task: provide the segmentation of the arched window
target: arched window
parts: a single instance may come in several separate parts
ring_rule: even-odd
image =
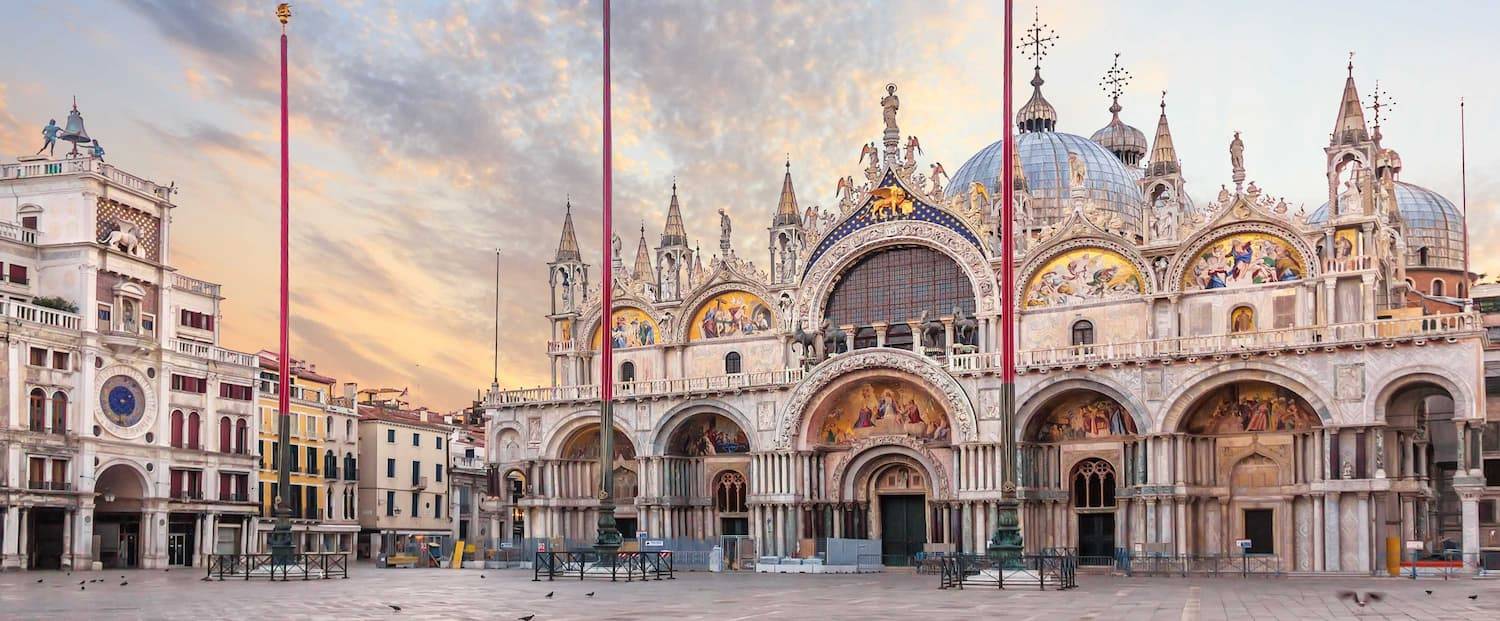
[[[635,366],[633,362],[629,361],[621,362],[618,382],[631,382],[635,381]]]
[[[1071,344],[1074,346],[1080,346],[1091,345],[1095,343],[1095,335],[1094,326],[1092,322],[1088,320],[1079,320],[1072,325],[1071,332]]]
[[[170,446],[179,448],[183,447],[184,425],[184,413],[180,410],[174,410],[170,416]]]
[[[200,437],[201,428],[200,417],[197,412],[192,412],[188,415],[187,426],[187,448],[194,449],[200,448],[201,436]]]
[[[356,461],[352,453],[348,452],[347,451],[343,459],[344,465],[344,480],[349,481],[356,480],[357,470]]]
[[[30,392],[28,405],[29,413],[29,428],[31,431],[42,432],[46,430],[46,396],[44,391],[40,388],[35,388]]]
[[[228,453],[232,452],[233,448],[232,436],[233,432],[233,423],[229,417],[225,416],[220,419],[218,427],[218,451],[222,453]]]
[[[736,471],[730,471],[722,472],[718,477],[714,490],[715,508],[721,513],[737,513],[746,511],[746,481],[744,475]]]
[[[1434,296],[1445,296],[1445,283],[1442,279],[1434,278],[1431,282],[1431,294]]]
[[[1229,321],[1229,332],[1234,334],[1250,332],[1256,330],[1256,321],[1254,309],[1248,306],[1238,306],[1231,310]]]
[[[742,373],[741,355],[737,352],[729,352],[724,359],[725,374],[737,374]]]
[[[346,420],[345,422],[346,432],[345,437],[352,440],[354,436],[353,433],[353,420]]]
[[[1091,457],[1079,463],[1074,469],[1072,494],[1075,508],[1087,509],[1098,508],[1111,508],[1115,506],[1115,473],[1113,467],[1106,461]]]
[[[866,328],[878,323],[893,325],[918,320],[925,311],[929,320],[954,314],[954,309],[971,316],[975,309],[975,297],[971,282],[960,267],[946,255],[930,248],[919,246],[905,246],[872,252],[864,256],[843,272],[828,299],[824,314],[831,326],[852,325],[856,327],[855,337],[860,337],[860,328]],[[869,344],[873,345],[874,331],[869,331]]]
[[[55,434],[66,434],[67,428],[68,396],[60,390],[53,393],[52,397],[51,428],[51,432]]]
[[[1429,255],[1429,248],[1425,246],[1419,248],[1417,252],[1418,254],[1418,265],[1423,266],[1428,265]]]
[[[327,518],[332,519],[334,516],[333,511],[334,505],[331,486],[325,490],[325,499],[326,497],[325,505]]]
[[[337,458],[331,450],[325,451],[324,464],[325,475],[331,478],[337,478]]]
[[[246,454],[246,445],[248,441],[247,421],[242,418],[235,421],[235,439],[234,452],[238,454]]]

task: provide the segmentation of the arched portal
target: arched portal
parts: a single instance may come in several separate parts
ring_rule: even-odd
[[[1023,486],[1072,499],[1065,503],[1026,503],[1027,518],[1052,527],[1036,529],[1028,544],[1044,547],[1077,548],[1081,563],[1110,564],[1117,544],[1129,540],[1131,507],[1117,503],[1118,491],[1138,478],[1141,451],[1136,420],[1123,404],[1098,384],[1077,383],[1054,393],[1025,418],[1021,448]]]
[[[1309,498],[1299,495],[1299,487],[1314,480],[1318,440],[1322,420],[1305,398],[1284,386],[1260,380],[1243,380],[1224,383],[1201,393],[1186,406],[1174,430],[1183,437],[1173,443],[1177,461],[1187,466],[1172,475],[1175,483],[1221,490],[1218,502],[1189,502],[1189,523],[1202,525],[1189,535],[1189,547],[1201,553],[1228,554],[1248,553],[1279,557],[1284,567],[1310,568],[1315,554],[1313,533],[1293,526],[1311,522],[1316,507]],[[1234,542],[1249,540],[1248,549],[1242,551]],[[1333,439],[1333,450],[1339,451],[1338,441]]]
[[[700,403],[693,408],[708,408],[699,410],[688,409],[679,416],[673,416],[662,428],[666,444],[658,446],[665,457],[649,462],[648,469],[653,487],[642,494],[656,502],[643,508],[648,514],[646,531],[668,537],[687,537],[698,539],[748,535],[750,527],[745,496],[748,486],[746,474],[752,471],[749,453],[751,449],[750,438],[738,422],[715,406]],[[725,550],[736,547],[735,543],[725,542]]]
[[[1381,409],[1387,426],[1380,430],[1380,464],[1388,477],[1431,481],[1430,494],[1399,494],[1403,516],[1410,516],[1399,533],[1406,540],[1426,541],[1429,549],[1441,549],[1445,540],[1462,541],[1462,502],[1452,484],[1455,477],[1462,476],[1480,456],[1483,447],[1477,447],[1471,438],[1459,438],[1454,395],[1437,378],[1415,373],[1394,382],[1391,388],[1383,391]]]
[[[905,454],[892,452],[871,459],[856,474],[854,481],[856,498],[868,510],[841,517],[850,523],[844,525],[845,532],[881,541],[883,565],[904,566],[912,563],[915,555],[925,550],[927,544],[940,537],[934,537],[933,528],[942,529],[939,523],[928,519],[932,499],[932,480],[922,463]]]
[[[94,533],[99,542],[99,559],[105,568],[133,568],[142,567],[145,531],[143,525],[148,503],[152,495],[146,474],[133,464],[117,463],[103,468],[95,484]]]
[[[549,495],[572,499],[598,501],[600,485],[600,423],[592,422],[578,427],[570,433],[561,445],[556,462],[548,465],[551,481],[544,475],[543,482],[550,486]],[[613,486],[613,496],[618,530],[629,539],[636,535],[638,523],[636,501],[639,491],[640,474],[635,445],[626,434],[617,428],[613,438],[613,458],[608,466]],[[551,535],[585,539],[593,536],[598,515],[591,505],[577,508],[568,508],[552,514]]]

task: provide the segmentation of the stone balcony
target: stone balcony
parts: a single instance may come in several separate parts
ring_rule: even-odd
[[[40,159],[8,164],[0,164],[0,180],[23,179],[42,177],[91,174],[101,177],[116,185],[163,201],[170,200],[173,189],[122,171],[98,158],[85,156],[83,157],[67,157],[59,159]]]
[[[75,331],[80,329],[82,324],[81,317],[77,314],[11,300],[0,300],[0,316],[21,321]]]
[[[1420,345],[1436,339],[1452,342],[1465,335],[1480,335],[1484,329],[1480,313],[1471,312],[1268,330],[1234,334],[1182,337],[1025,350],[1018,352],[1017,371],[1023,373],[1108,365],[1191,362],[1204,358],[1245,355],[1290,353],[1303,354],[1317,349],[1360,348],[1371,346],[1391,347],[1405,343]],[[756,373],[616,382],[614,392],[615,399],[685,397],[749,389],[769,389],[789,387],[802,381],[803,369],[783,369]],[[487,396],[486,406],[512,406],[561,402],[598,401],[598,385],[578,385],[505,390]],[[998,373],[1002,366],[999,352],[955,353],[935,359],[955,375]]]
[[[213,362],[250,367],[258,367],[258,361],[255,355],[236,351],[204,343],[174,338],[168,340],[168,345],[171,350],[181,354]]]

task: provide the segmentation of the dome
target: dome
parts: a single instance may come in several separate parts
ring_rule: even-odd
[[[1062,220],[1069,212],[1068,153],[1078,153],[1087,167],[1085,182],[1090,200],[1102,204],[1107,210],[1121,216],[1124,230],[1137,231],[1140,227],[1143,201],[1137,182],[1141,177],[1141,170],[1128,168],[1112,153],[1093,141],[1076,135],[1051,131],[1037,131],[1018,134],[1018,153],[1031,197],[1030,208],[1033,226],[1046,225]],[[1002,141],[996,141],[977,152],[952,175],[948,188],[968,188],[974,182],[984,183],[993,195],[999,195],[1000,187],[1003,155]]]
[[[1133,168],[1140,164],[1149,148],[1147,140],[1142,131],[1123,122],[1119,117],[1120,108],[1117,101],[1110,109],[1112,113],[1112,119],[1110,123],[1093,134],[1090,139],[1116,155],[1122,161]]]
[[[1404,225],[1403,232],[1407,249],[1407,265],[1412,268],[1429,267],[1460,270],[1464,268],[1464,216],[1452,202],[1436,192],[1414,184],[1396,181],[1396,204]],[[1308,224],[1321,225],[1328,220],[1329,205],[1325,203],[1309,215]],[[1427,258],[1423,262],[1423,249]]]

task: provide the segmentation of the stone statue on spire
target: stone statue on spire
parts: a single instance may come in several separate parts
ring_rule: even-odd
[[[883,109],[883,116],[885,124],[885,128],[887,132],[899,132],[896,119],[899,108],[899,98],[895,95],[897,88],[894,82],[886,85],[887,96],[883,97],[880,102]]]
[[[731,236],[732,226],[730,218],[725,210],[721,208],[718,211],[720,218],[721,237],[720,241],[721,255],[726,261],[731,255]]]
[[[1236,184],[1236,191],[1240,192],[1245,176],[1244,159],[1243,155],[1244,151],[1244,145],[1240,137],[1240,133],[1237,129],[1229,146],[1230,156],[1233,176],[1232,179]]]

